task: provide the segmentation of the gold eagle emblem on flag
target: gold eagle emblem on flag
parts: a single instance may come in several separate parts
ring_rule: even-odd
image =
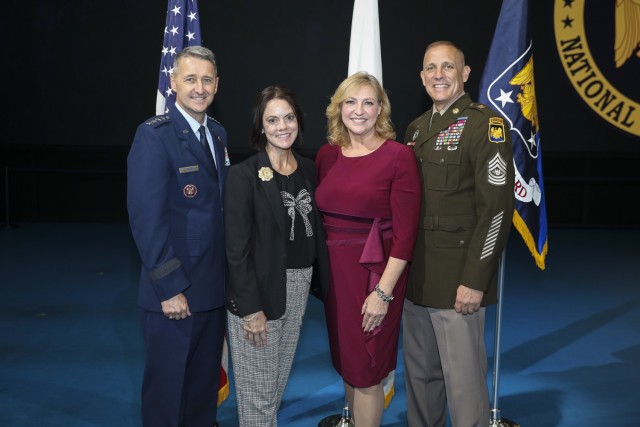
[[[531,122],[532,126],[535,130],[537,132],[539,128],[538,122],[537,105],[535,94],[534,72],[533,61],[533,56],[531,56],[524,66],[509,82],[512,85],[521,87],[517,96],[517,101],[520,105],[522,114],[527,120]]]

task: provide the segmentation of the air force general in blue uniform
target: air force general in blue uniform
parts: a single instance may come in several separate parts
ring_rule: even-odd
[[[185,80],[171,85],[177,95],[177,105],[169,107],[168,114],[156,116],[139,125],[128,158],[128,206],[130,225],[142,262],[138,301],[146,350],[145,366],[142,390],[142,417],[144,426],[177,426],[212,427],[215,423],[220,364],[225,328],[225,273],[226,267],[223,218],[223,189],[229,163],[226,149],[227,137],[225,129],[205,113],[218,87],[214,61],[213,75],[215,83],[211,94],[204,83]],[[193,74],[199,79],[197,68],[207,62],[196,55],[185,55],[176,79],[193,65],[196,70]],[[213,161],[200,141],[201,124],[206,126],[207,141],[214,157]]]

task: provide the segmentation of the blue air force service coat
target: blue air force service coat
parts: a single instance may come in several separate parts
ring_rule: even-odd
[[[138,126],[128,158],[127,201],[131,230],[142,260],[139,294],[139,305],[146,310],[161,312],[161,302],[181,293],[185,295],[192,312],[205,311],[222,307],[225,303],[225,279],[226,263],[224,243],[223,209],[224,183],[229,164],[227,153],[227,135],[225,129],[209,116],[207,122],[213,141],[217,172],[187,121],[175,107],[171,107],[168,114],[154,117]]]

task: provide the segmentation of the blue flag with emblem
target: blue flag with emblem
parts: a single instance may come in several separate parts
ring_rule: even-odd
[[[548,229],[542,168],[541,141],[535,91],[532,40],[528,31],[528,0],[504,0],[502,6],[486,65],[481,79],[479,100],[495,109],[503,115],[511,131],[515,169],[515,191],[516,205],[513,218],[514,225],[524,240],[540,269],[545,269],[545,259],[548,248]]]
[[[201,45],[200,17],[198,7],[197,0],[169,0],[168,4],[161,59],[156,104],[156,114],[163,114],[167,111],[167,107],[175,102],[175,95],[172,93],[170,83],[170,74],[172,70],[174,58],[184,47],[188,46]]]

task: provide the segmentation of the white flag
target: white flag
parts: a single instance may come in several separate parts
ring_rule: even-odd
[[[349,76],[359,71],[366,71],[376,77],[382,86],[382,67],[379,24],[378,5],[378,0],[354,0],[354,5],[352,21],[349,58],[348,73]]]
[[[378,0],[354,0],[354,5],[352,21],[348,72],[348,76],[360,71],[365,71],[377,78],[381,85],[383,86],[379,23],[378,4]],[[388,376],[382,380],[385,399],[385,408],[388,406],[394,394],[394,386],[395,370],[390,372]]]

